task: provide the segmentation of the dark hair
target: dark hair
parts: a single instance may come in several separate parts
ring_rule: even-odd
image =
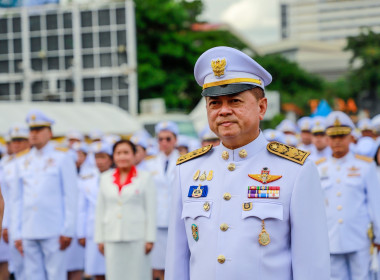
[[[130,146],[133,152],[133,154],[136,154],[136,148],[135,143],[134,145],[131,141],[127,140],[120,140],[116,142],[113,146],[113,154],[114,154],[116,147],[121,144],[126,144]]]
[[[377,156],[380,151],[380,144],[376,150],[376,152],[374,156],[374,160],[377,166],[379,166],[380,164],[379,160],[378,162],[378,157]]]
[[[250,90],[256,98],[257,100],[261,100],[260,99],[265,97],[265,94],[263,89],[259,87],[257,87],[250,89]]]

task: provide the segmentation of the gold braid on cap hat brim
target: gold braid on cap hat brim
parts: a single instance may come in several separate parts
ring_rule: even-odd
[[[351,127],[345,126],[334,126],[326,129],[326,133],[329,137],[330,136],[347,135],[351,133],[352,130]]]
[[[234,78],[236,79],[231,79],[219,81],[207,83],[203,85],[203,89],[209,88],[209,87],[225,85],[229,84],[240,83],[245,83],[243,82],[249,83],[253,83],[257,84],[262,85],[262,81],[257,79],[247,78]]]

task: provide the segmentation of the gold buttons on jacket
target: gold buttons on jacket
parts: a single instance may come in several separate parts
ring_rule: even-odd
[[[117,218],[121,219],[121,217],[122,217],[120,213],[119,215],[118,213]]]
[[[341,192],[337,192],[337,197],[339,197],[343,194]]]
[[[336,182],[337,183],[339,184],[341,181],[340,179],[337,179]]]
[[[220,264],[223,264],[225,261],[225,256],[223,255],[219,255],[217,259]]]
[[[209,202],[205,202],[203,205],[204,211],[206,211],[206,212],[210,210],[210,203]]]
[[[230,163],[228,166],[228,170],[230,171],[234,171],[236,168],[235,164],[234,163]]]
[[[232,197],[230,193],[225,193],[223,197],[225,199],[223,200],[229,201],[231,198]]]
[[[337,208],[338,211],[342,210],[342,205],[338,205]]]
[[[340,224],[344,223],[343,222],[343,219],[339,219],[338,222]]]
[[[244,158],[247,157],[247,151],[244,149],[243,149],[239,151],[239,156],[240,158]]]
[[[222,157],[224,160],[228,160],[229,158],[229,153],[227,151],[223,151],[222,153]]]
[[[220,225],[220,229],[224,232],[228,230],[229,228],[229,226],[225,223],[224,223]]]

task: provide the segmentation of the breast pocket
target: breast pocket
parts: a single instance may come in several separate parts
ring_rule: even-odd
[[[277,219],[282,221],[284,215],[283,210],[283,206],[281,203],[269,202],[256,202],[248,201],[244,203],[252,203],[252,207],[251,210],[242,210],[242,219],[246,219],[252,217],[256,217],[262,220],[268,219],[270,218]],[[249,206],[248,209],[250,208]]]
[[[182,214],[181,218],[184,219],[190,218],[194,220],[200,217],[210,218],[211,215],[213,202],[211,201],[191,201],[189,202],[185,202],[183,206]]]

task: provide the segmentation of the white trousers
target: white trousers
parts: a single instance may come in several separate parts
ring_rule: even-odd
[[[67,269],[65,251],[61,251],[59,248],[59,237],[54,237],[54,238],[35,240],[24,239],[23,243],[25,266],[25,274],[29,280],[67,280]]]
[[[151,255],[152,261],[152,268],[154,269],[161,270],[165,270],[166,254],[167,243],[168,233],[168,228],[157,228],[156,235],[156,240],[153,247]]]
[[[152,280],[152,273],[149,256],[145,254],[145,241],[132,241],[130,242],[106,242],[105,245],[106,273],[106,280]]]
[[[369,248],[366,248],[359,251],[354,252],[345,254],[330,254],[331,268],[331,280],[369,280],[370,257]]]
[[[10,240],[10,246],[9,244],[10,254],[10,258],[11,272],[14,273],[15,279],[18,280],[22,280],[26,279],[25,273],[24,258],[19,252],[14,245],[14,241]]]

